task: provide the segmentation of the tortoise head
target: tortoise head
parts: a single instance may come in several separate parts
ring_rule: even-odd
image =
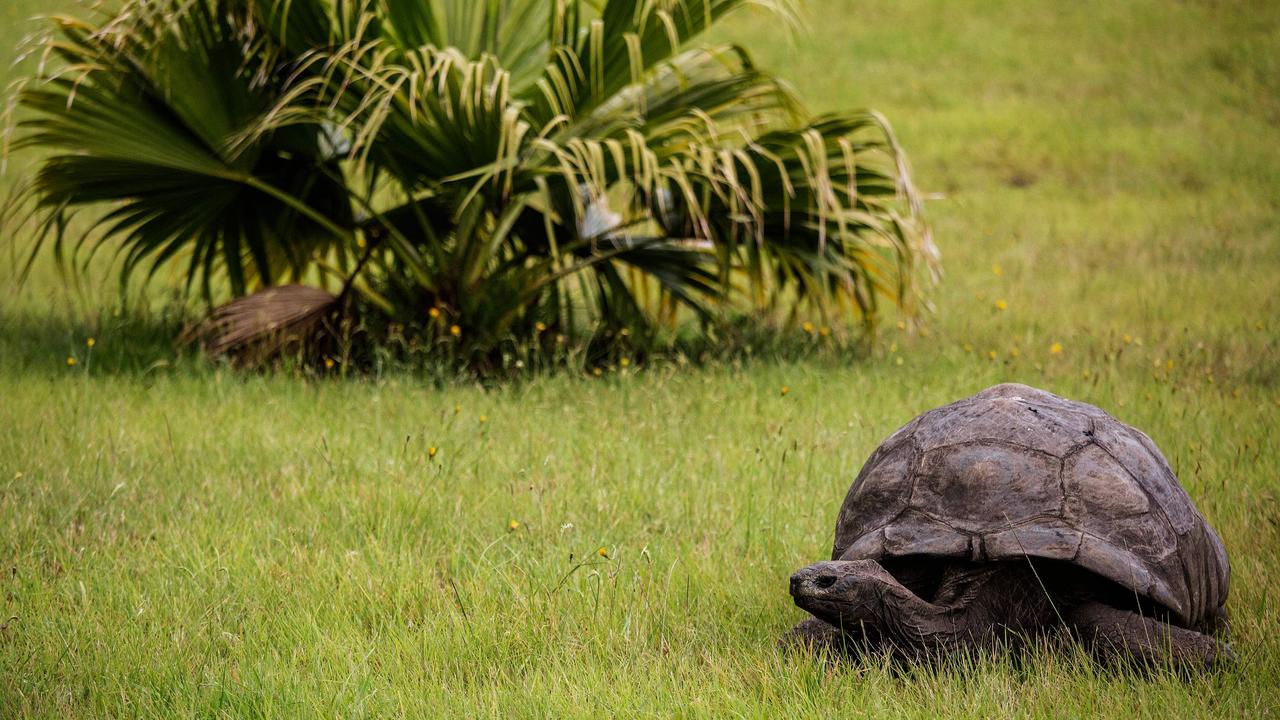
[[[901,585],[877,562],[869,560],[819,562],[801,569],[790,577],[790,591],[796,605],[834,626],[850,630],[861,628],[865,631],[879,631],[888,617],[899,610],[899,604],[922,601]]]

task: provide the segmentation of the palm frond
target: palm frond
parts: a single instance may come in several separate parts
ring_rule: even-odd
[[[100,243],[110,243],[121,260],[122,281],[144,271],[147,277],[175,261],[187,264],[186,284],[197,284],[211,297],[214,285],[225,281],[233,295],[253,287],[307,276],[316,258],[345,252],[351,213],[344,188],[325,171],[335,164],[314,129],[292,128],[235,149],[230,142],[274,100],[275,90],[253,84],[243,55],[240,34],[213,0],[196,0],[164,15],[148,4],[101,29],[72,18],[57,18],[61,38],[49,43],[65,64],[56,72],[27,83],[19,98],[32,117],[21,125],[16,147],[35,147],[48,154],[35,177],[34,194],[48,227],[65,222],[65,213],[78,207],[108,204],[115,206],[99,220]]]

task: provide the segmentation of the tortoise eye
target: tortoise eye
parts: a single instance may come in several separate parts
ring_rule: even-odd
[[[829,575],[818,577],[813,583],[818,587],[823,589],[832,587],[835,584],[836,580],[835,576]]]

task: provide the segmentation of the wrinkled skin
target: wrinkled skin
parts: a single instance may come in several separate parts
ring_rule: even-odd
[[[808,644],[840,649],[852,646],[888,647],[908,657],[938,656],[960,649],[988,646],[1001,642],[1016,645],[1034,637],[1066,627],[1100,656],[1130,658],[1147,663],[1167,662],[1181,666],[1208,666],[1230,657],[1230,650],[1212,637],[1100,601],[1087,579],[1073,576],[1065,581],[1041,577],[1030,563],[955,563],[945,568],[933,584],[924,572],[915,577],[909,567],[897,577],[874,560],[822,561],[797,571],[791,578],[791,593],[797,605],[815,616],[794,628],[790,638]]]

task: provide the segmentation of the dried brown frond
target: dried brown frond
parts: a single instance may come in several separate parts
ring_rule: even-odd
[[[322,289],[301,285],[288,285],[268,288],[225,304],[213,310],[208,318],[187,335],[188,341],[200,341],[211,357],[229,356],[242,363],[256,365],[292,350],[304,350],[313,346],[332,324],[338,306],[338,297]]]

